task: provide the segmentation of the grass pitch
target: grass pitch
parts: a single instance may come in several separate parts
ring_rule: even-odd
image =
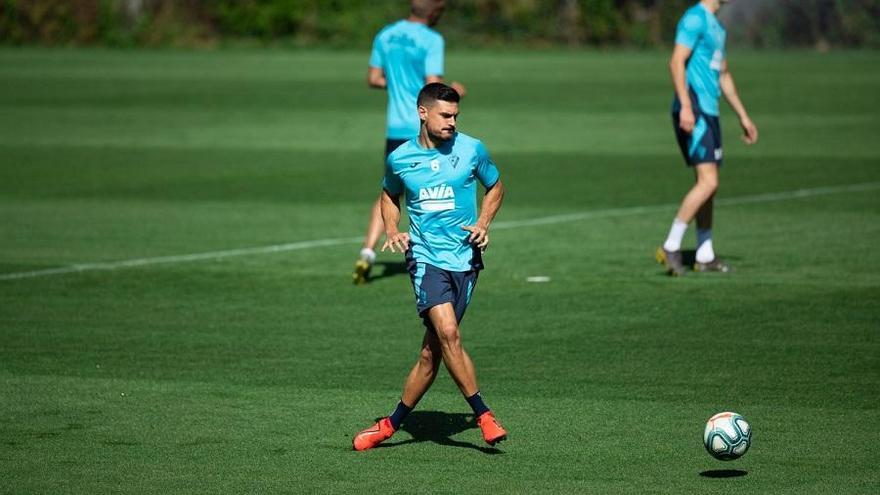
[[[668,113],[671,94],[663,53],[450,53],[449,75],[469,85],[459,127],[483,139],[499,165],[508,191],[475,296],[462,328],[464,342],[475,361],[484,396],[511,434],[498,450],[484,446],[466,405],[445,372],[388,446],[363,453],[350,451],[351,435],[391,409],[422,338],[408,279],[397,256],[381,255],[377,280],[368,287],[353,287],[349,277],[371,201],[378,191],[384,135],[384,94],[365,88],[366,52],[176,52],[0,50],[0,456],[0,491],[7,493],[319,493],[877,493],[880,409],[880,260],[880,154],[876,142],[880,56],[873,53],[731,53],[731,67],[762,138],[757,147],[745,148],[730,110],[722,110],[726,157],[715,227],[716,250],[737,269],[730,275],[695,274],[669,280],[651,260],[691,179],[678,154]],[[740,460],[723,464],[705,454],[700,441],[705,419],[722,409],[740,412],[754,426],[753,448]],[[288,244],[277,253],[248,249]],[[549,283],[528,283],[528,276],[550,276]]]

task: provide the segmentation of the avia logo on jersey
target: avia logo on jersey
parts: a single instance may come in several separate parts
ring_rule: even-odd
[[[416,47],[416,43],[414,39],[404,34],[396,34],[389,37],[388,44],[412,48]]]
[[[451,210],[455,208],[455,196],[453,188],[445,184],[424,188],[420,188],[419,193],[419,201],[422,209],[426,211],[438,211]]]

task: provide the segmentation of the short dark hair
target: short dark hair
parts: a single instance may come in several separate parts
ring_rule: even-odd
[[[429,18],[444,2],[441,0],[411,0],[411,13],[416,16],[425,19]]]
[[[428,106],[437,101],[444,101],[454,103],[458,103],[460,100],[460,95],[454,88],[442,83],[436,82],[434,83],[429,83],[422,88],[418,96],[417,101],[417,106]]]

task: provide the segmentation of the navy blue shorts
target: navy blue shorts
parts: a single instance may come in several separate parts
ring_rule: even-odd
[[[417,311],[424,321],[426,327],[431,328],[427,315],[429,309],[440,304],[451,303],[453,307],[457,321],[461,322],[469,303],[478,278],[479,270],[471,270],[463,272],[448,271],[429,264],[414,261],[408,251],[407,256],[407,266],[415,292]]]
[[[385,155],[385,159],[395,150],[404,143],[408,141],[407,139],[393,139],[387,138],[386,140]]]
[[[691,90],[692,107],[695,119],[695,126],[692,133],[688,134],[679,127],[679,112],[673,112],[672,117],[675,132],[679,147],[687,165],[694,166],[703,163],[715,163],[719,166],[722,166],[723,156],[720,121],[719,117],[703,113],[700,107],[695,94]]]

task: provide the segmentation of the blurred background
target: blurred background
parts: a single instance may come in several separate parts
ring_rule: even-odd
[[[340,48],[366,46],[381,26],[407,13],[407,2],[396,0],[0,0],[0,42],[7,44],[213,47],[228,44],[287,44],[295,46],[335,46]],[[644,48],[669,45],[682,10],[694,0],[451,0],[440,26],[450,46],[510,46],[547,47],[564,46],[620,46]],[[729,27],[731,45],[760,47],[814,47],[818,49],[880,47],[880,0],[734,0],[719,14]]]

